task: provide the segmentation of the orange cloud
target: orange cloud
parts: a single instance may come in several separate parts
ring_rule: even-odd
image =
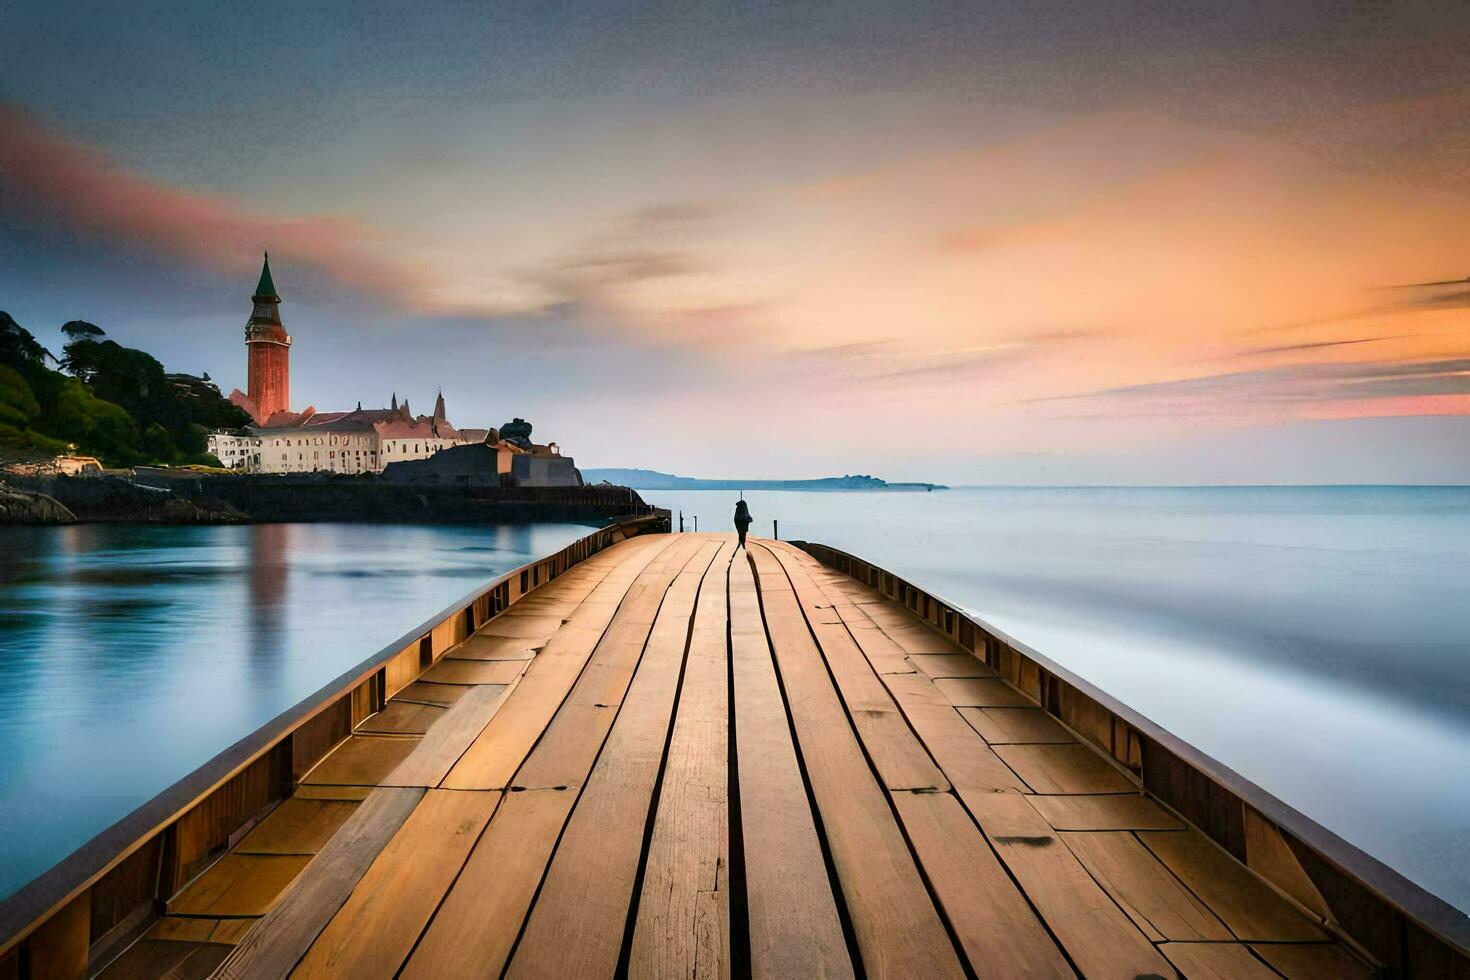
[[[0,214],[37,219],[74,233],[145,246],[180,259],[202,263],[243,276],[253,273],[260,252],[267,248],[279,256],[314,266],[341,283],[379,295],[407,299],[423,286],[422,278],[400,264],[381,257],[386,244],[375,230],[348,218],[326,216],[290,217],[258,213],[232,197],[169,187],[121,168],[101,152],[60,135],[16,105],[0,103]]]

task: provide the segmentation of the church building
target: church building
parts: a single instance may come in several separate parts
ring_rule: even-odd
[[[253,310],[244,332],[248,353],[248,394],[234,389],[229,398],[256,421],[246,433],[216,433],[210,437],[210,451],[229,468],[265,473],[333,472],[347,474],[378,473],[390,462],[428,458],[440,450],[470,443],[497,442],[500,436],[494,429],[458,430],[448,421],[442,393],[438,395],[432,416],[414,416],[406,399],[400,404],[394,394],[389,408],[365,410],[361,405],[349,412],[318,412],[310,406],[297,413],[289,405],[289,351],[293,340],[285,331],[279,315],[280,297],[273,282],[267,255],[252,300]]]

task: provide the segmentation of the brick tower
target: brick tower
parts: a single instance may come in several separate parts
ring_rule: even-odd
[[[279,314],[280,298],[273,283],[267,253],[258,284],[252,297],[253,311],[244,331],[248,350],[248,397],[258,424],[263,424],[276,412],[289,410],[289,349],[293,339],[284,331]]]

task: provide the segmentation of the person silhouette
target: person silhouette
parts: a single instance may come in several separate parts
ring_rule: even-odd
[[[736,504],[734,516],[734,523],[738,533],[738,542],[737,549],[745,547],[747,531],[752,521],[747,504],[742,497]]]

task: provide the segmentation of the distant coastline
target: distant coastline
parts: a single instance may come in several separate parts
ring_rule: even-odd
[[[893,483],[868,475],[848,475],[813,479],[777,480],[701,479],[642,469],[606,468],[582,470],[586,484],[593,485],[605,482],[638,490],[795,490],[818,491],[893,491],[920,492],[950,489],[945,485],[920,482]]]

